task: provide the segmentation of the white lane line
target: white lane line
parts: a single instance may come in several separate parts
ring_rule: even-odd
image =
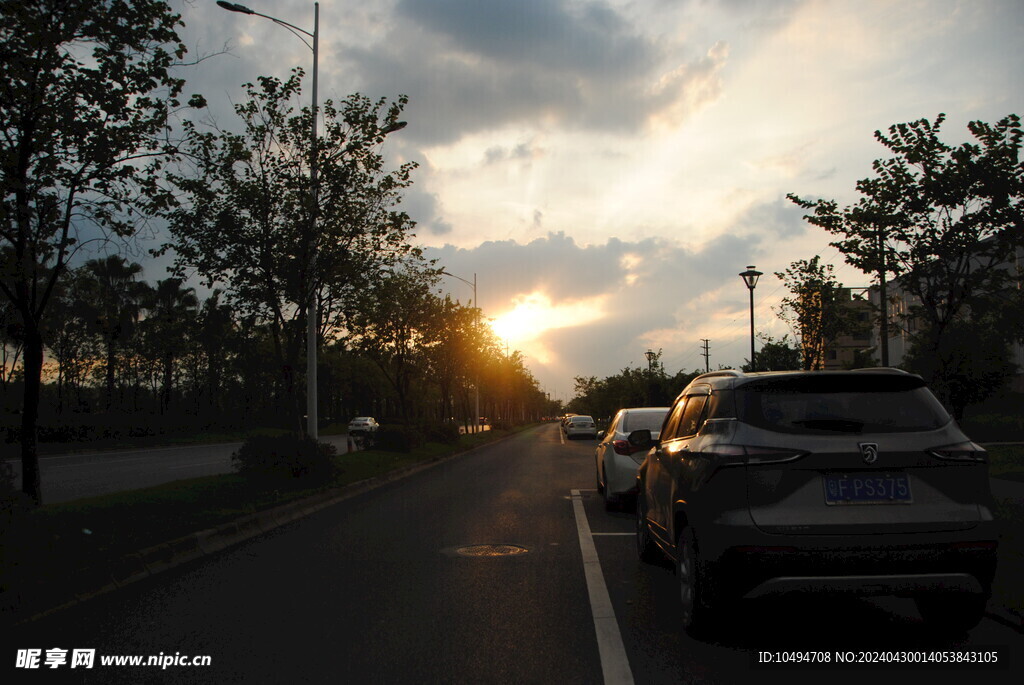
[[[585,575],[595,628],[604,681],[605,685],[632,685],[634,682],[614,612],[606,586],[587,517],[583,505],[580,490],[573,489],[571,493]]]

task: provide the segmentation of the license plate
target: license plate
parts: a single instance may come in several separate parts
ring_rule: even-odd
[[[909,475],[900,473],[893,474],[885,473],[867,473],[854,475],[846,474],[824,474],[823,479],[826,505],[863,504],[911,504],[912,500]]]

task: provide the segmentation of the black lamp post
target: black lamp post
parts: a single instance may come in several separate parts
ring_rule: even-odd
[[[739,274],[748,288],[750,295],[750,356],[751,370],[757,371],[755,360],[755,338],[754,315],[754,303],[753,294],[759,277],[764,274],[755,270],[754,265],[748,265],[746,271]]]

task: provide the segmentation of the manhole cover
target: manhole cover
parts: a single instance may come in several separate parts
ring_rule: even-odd
[[[477,545],[461,547],[455,550],[458,555],[469,557],[495,557],[519,555],[528,553],[530,551],[522,546],[503,544],[486,544],[482,545]]]

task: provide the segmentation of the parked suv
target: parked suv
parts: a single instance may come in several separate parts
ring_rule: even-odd
[[[967,438],[919,377],[891,368],[852,371],[756,373],[724,371],[697,376],[674,401],[657,442],[645,430],[630,433],[629,442],[650,448],[638,471],[636,540],[639,557],[646,562],[666,556],[676,565],[684,626],[692,635],[704,632],[717,610],[733,600],[801,592],[912,596],[923,618],[946,632],[961,633],[977,625],[984,612],[995,570],[997,541],[986,452]]]

